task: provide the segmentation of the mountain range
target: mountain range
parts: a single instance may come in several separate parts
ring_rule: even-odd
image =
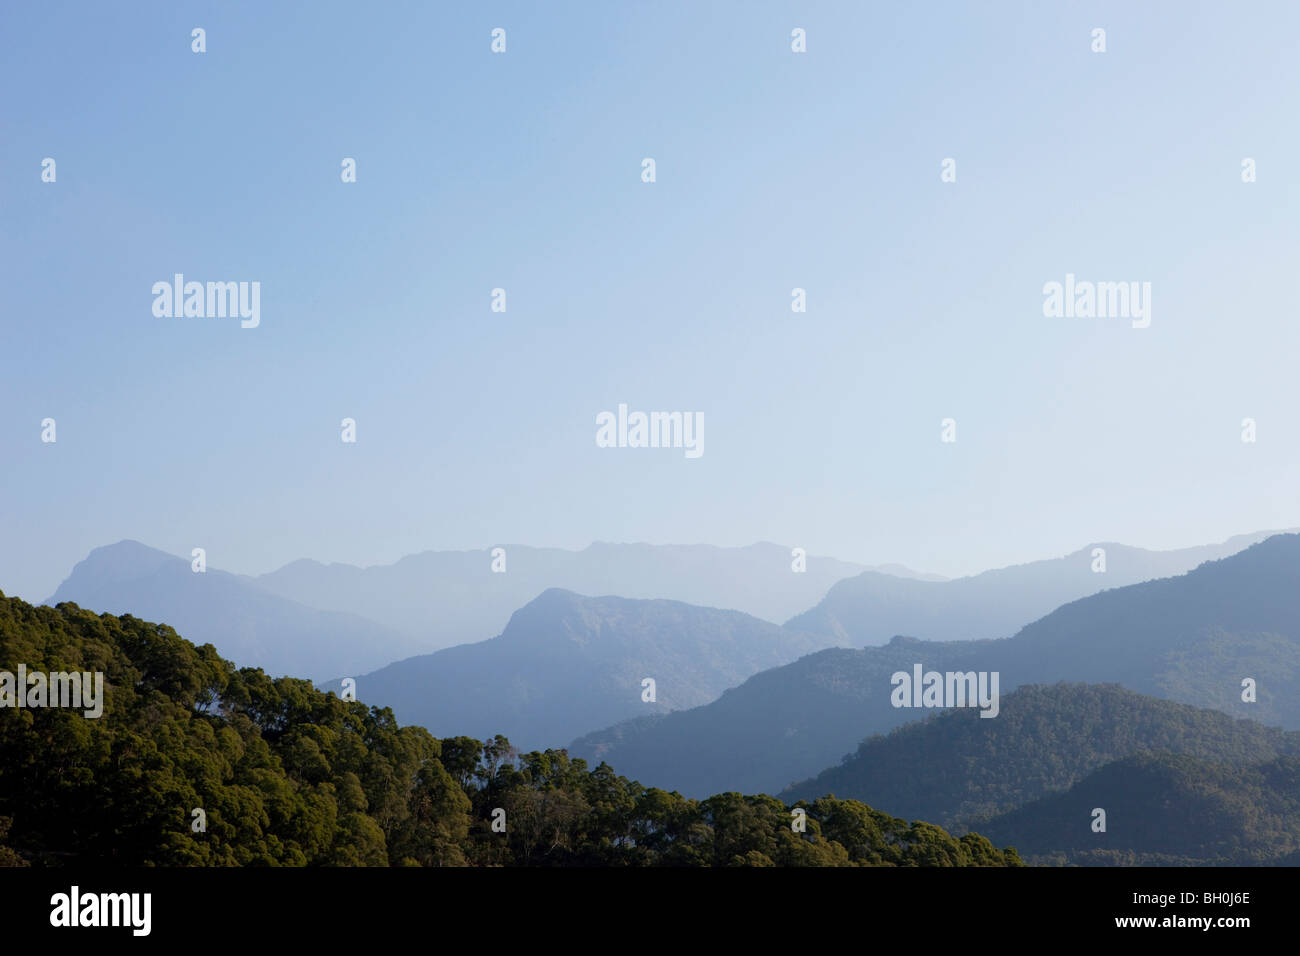
[[[1007,637],[1062,605],[1104,590],[1182,574],[1207,561],[1228,557],[1281,531],[1238,535],[1220,543],[1166,551],[1153,551],[1110,542],[1091,544],[1068,555],[992,570],[948,581],[910,580],[869,570],[835,583],[819,603],[786,622],[793,629],[832,636],[840,646],[857,647],[883,644],[900,634],[938,641]]]
[[[122,618],[96,617],[66,605],[57,613],[14,604],[26,657],[42,653],[31,635],[73,619],[85,635],[117,634],[152,679],[202,697],[229,667],[200,678],[147,662],[172,632],[137,619],[126,594],[165,610],[161,617],[227,654],[242,653],[263,669],[300,670],[304,655],[317,685],[340,691],[339,675],[355,676],[357,697],[380,728],[396,717],[438,735],[449,770],[462,779],[461,740],[500,733],[482,755],[528,751],[534,774],[607,762],[652,804],[668,790],[711,799],[701,806],[779,814],[797,801],[825,828],[842,806],[875,806],[897,828],[909,817],[1014,847],[1033,862],[1079,864],[1284,864],[1300,862],[1300,535],[1286,532],[1252,544],[1183,573],[1099,591],[1064,603],[1006,637],[932,640],[896,634],[884,644],[870,643],[873,611],[903,606],[879,601],[881,572],[867,570],[831,586],[817,606],[782,625],[745,613],[666,599],[583,595],[552,586],[522,605],[495,638],[412,655],[412,636],[349,611],[316,608],[268,590],[257,579],[211,570],[196,575],[185,560],[128,541],[91,553],[51,600],[123,609]],[[927,671],[997,674],[1001,696],[992,721],[972,707],[898,708],[893,676],[918,666]],[[304,706],[308,685],[243,671],[223,694],[277,740],[284,710]],[[951,594],[950,613],[968,599],[973,578],[946,581],[892,578],[894,595]],[[988,588],[1056,577],[1074,557],[990,573]],[[311,733],[286,750],[299,774],[317,775],[328,736]],[[198,660],[211,671],[212,648],[197,648]],[[723,857],[776,858],[763,849]],[[606,781],[608,768],[595,769],[591,781]],[[1117,550],[1107,546],[1108,574]],[[737,791],[779,796],[741,798]]]
[[[170,624],[198,644],[212,643],[220,653],[262,668],[272,675],[299,674],[321,680],[374,667],[386,661],[420,651],[419,641],[355,614],[313,608],[259,589],[243,577],[211,568],[195,574],[189,561],[130,540],[93,550],[45,603],[55,605],[67,601],[100,613],[129,614]]]
[[[897,632],[924,637],[1005,636],[1055,605],[1137,576],[1174,572],[1205,556],[1230,553],[1263,536],[1258,533],[1203,547],[1161,553],[1109,544],[1106,574],[1091,572],[1091,546],[1069,556],[949,580],[896,565],[871,567],[810,555],[796,574],[790,548],[765,542],[741,548],[598,543],[580,551],[514,546],[479,551],[423,552],[391,564],[365,568],[300,560],[258,577],[209,570],[193,575],[186,560],[129,540],[93,550],[45,603],[68,601],[99,611],[128,612],[167,622],[199,641],[211,642],[222,653],[274,673],[297,673],[321,680],[368,673],[393,662],[454,645],[479,642],[499,635],[517,610],[551,587],[584,594],[678,601],[705,607],[738,610],[771,623],[786,620],[789,631],[819,637],[813,646],[874,644]],[[417,686],[394,692],[399,702],[419,693]],[[750,673],[738,659],[736,673]]]
[[[1022,684],[1066,681],[1119,684],[1136,691],[1289,728],[1300,728],[1300,535],[1282,534],[1182,575],[1105,591],[1064,605],[1006,639],[934,642],[898,636],[882,647],[822,650],[785,666],[760,673],[708,705],[661,716],[644,716],[578,738],[568,749],[578,757],[608,760],[644,783],[689,794],[730,790],[777,792],[834,764],[866,737],[928,715],[925,710],[891,706],[891,675],[921,664],[927,671],[999,672],[1002,694]],[[1256,701],[1243,701],[1246,679],[1254,681]]]
[[[551,588],[516,612],[499,637],[404,660],[356,678],[356,696],[365,703],[392,708],[399,721],[419,724],[440,737],[501,733],[524,749],[556,748],[584,731],[639,714],[658,714],[702,705],[757,672],[784,664],[828,645],[828,639],[798,633],[745,614],[664,600],[636,600],[617,597],[587,597]],[[654,701],[643,683],[654,680]],[[322,687],[341,691],[341,683],[329,682]]]
[[[130,540],[92,550],[45,603],[71,602],[101,612],[130,613],[169,623],[198,642],[211,642],[223,654],[276,674],[293,673],[323,680],[371,671],[398,660],[450,646],[482,641],[500,634],[514,612],[552,586],[588,593],[685,601],[712,608],[737,608],[775,623],[818,600],[836,580],[863,570],[861,565],[808,555],[805,572],[793,573],[790,549],[769,543],[740,548],[595,544],[579,552],[509,546],[505,551],[505,573],[494,573],[492,551],[424,552],[391,565],[364,568],[302,560],[261,576],[236,575],[209,567],[202,575],[191,572],[190,561]],[[892,564],[894,574],[917,573]]]
[[[513,613],[550,587],[582,594],[670,600],[714,608],[737,610],[777,624],[814,604],[839,580],[864,571],[864,565],[811,555],[806,557],[806,571],[793,573],[791,548],[765,542],[735,549],[702,545],[594,544],[580,551],[507,545],[500,547],[503,572],[493,573],[493,548],[476,551],[428,551],[404,557],[394,564],[366,567],[301,560],[250,580],[258,586],[279,596],[321,609],[359,614],[419,640],[424,651],[489,639],[501,633]],[[908,569],[892,564],[890,575],[918,575]]]

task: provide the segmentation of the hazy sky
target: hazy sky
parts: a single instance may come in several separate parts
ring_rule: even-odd
[[[769,540],[870,563],[896,561],[949,576],[1066,552],[1098,539],[1166,549],[1300,523],[1300,334],[1294,297],[1300,252],[1300,9],[1293,3],[591,3],[4,4],[0,23],[0,590],[40,601],[91,548],[128,537],[180,554],[205,546],[210,566],[253,574],[302,556],[367,564],[422,550],[518,543],[581,548],[594,540],[732,544]],[[244,330],[235,318],[155,318],[152,285],[181,272],[188,280],[261,282],[261,326]],[[703,457],[672,449],[596,448],[595,416],[624,402],[632,409],[701,412]],[[1072,273],[1081,280],[1151,282],[1150,327],[1121,318],[1045,318],[1043,286]],[[191,53],[191,28],[206,29],[207,53]],[[791,312],[792,288],[807,289],[807,313]],[[357,443],[340,441],[342,418],[357,420]],[[343,158],[356,158],[357,183],[340,182]],[[489,310],[494,287],[507,289],[507,312]],[[490,52],[492,28],[506,29],[506,53]],[[793,28],[807,30],[807,53],[791,53]],[[657,182],[641,182],[642,158],[655,158]],[[1091,52],[1093,27],[1106,29],[1106,53]],[[944,158],[956,159],[957,182],[940,182]],[[40,441],[44,418],[57,420],[57,442]],[[957,442],[939,441],[946,417],[957,420]],[[57,181],[41,182],[43,158],[56,159]],[[1257,420],[1257,442],[1241,442],[1245,417]],[[1256,160],[1257,182],[1242,183],[1244,157]]]

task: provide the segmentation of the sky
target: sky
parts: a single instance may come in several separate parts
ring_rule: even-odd
[[[1300,8],[1292,3],[591,3],[3,4],[0,27],[0,591],[42,601],[91,549],[128,537],[182,556],[204,546],[211,567],[257,574],[302,557],[369,565],[430,549],[484,548],[503,542],[579,549],[595,541],[741,545],[767,540],[869,564],[892,562],[951,576],[1067,553],[1095,540],[1171,549],[1300,523],[1300,340],[1294,302],[1300,242]],[[178,273],[190,280],[260,282],[260,320],[156,317],[153,285]],[[597,447],[595,417],[619,406],[702,415],[703,450]],[[1044,285],[1084,280],[1150,282],[1150,321],[1044,316]],[[807,312],[792,312],[792,289],[806,289]],[[206,30],[206,53],[191,51],[193,28]],[[341,441],[343,418],[356,420],[356,443]],[[492,289],[506,289],[506,312],[492,312]],[[806,31],[806,53],[791,51],[793,29]],[[341,181],[343,159],[356,160],[356,182]],[[505,53],[491,52],[493,29],[505,29]],[[56,420],[56,442],[42,442],[43,419]],[[1243,418],[1256,420],[1256,441],[1242,442]]]

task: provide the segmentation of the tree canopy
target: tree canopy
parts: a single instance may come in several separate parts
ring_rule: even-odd
[[[37,607],[0,594],[0,670],[103,672],[106,698],[102,717],[88,720],[79,709],[0,708],[0,865],[98,863],[110,865],[723,866],[1020,866],[1015,850],[1000,850],[976,833],[956,838],[937,826],[895,818],[856,801],[826,797],[789,806],[772,796],[723,793],[698,801],[627,780],[603,762],[594,768],[558,749],[519,754],[504,737],[437,739],[421,726],[399,726],[390,711],[318,691],[308,680],[271,676],[224,661],[210,644],[196,647],[168,627],[125,615],[94,614],[69,603]]]

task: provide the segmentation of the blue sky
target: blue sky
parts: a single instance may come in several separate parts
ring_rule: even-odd
[[[205,546],[210,566],[255,574],[300,557],[368,564],[423,550],[515,543],[581,548],[594,540],[738,545],[766,539],[870,563],[894,561],[949,575],[1064,553],[1099,539],[1165,549],[1300,523],[1296,265],[1300,252],[1300,67],[1295,4],[589,3],[542,4],[39,4],[0,10],[0,421],[0,590],[40,601],[91,548],[129,536],[180,555]],[[151,287],[179,272],[189,279],[260,281],[262,323],[154,317]],[[1066,276],[1152,283],[1152,323],[1043,317],[1043,286]],[[595,447],[595,416],[625,401],[632,409],[700,411],[705,452]],[[357,419],[358,443],[340,442],[342,418]],[[507,289],[508,312],[489,311],[492,288]],[[492,28],[507,30],[507,53],[489,52]],[[1257,160],[1258,182],[1241,183],[1241,158]],[[807,30],[807,54],[790,52],[792,28]],[[357,183],[340,182],[342,158],[357,159]],[[790,312],[793,287],[807,289],[808,312]],[[1257,443],[1240,442],[1242,418],[1257,419]],[[944,157],[957,159],[957,183],[939,182]],[[57,419],[57,443],[39,441],[44,417]],[[1107,52],[1090,52],[1092,28],[1107,29]],[[194,26],[207,30],[207,53],[190,52]],[[957,420],[957,442],[939,442],[944,417]],[[57,182],[41,183],[42,158],[57,160]],[[657,160],[657,182],[640,182],[645,156]]]

